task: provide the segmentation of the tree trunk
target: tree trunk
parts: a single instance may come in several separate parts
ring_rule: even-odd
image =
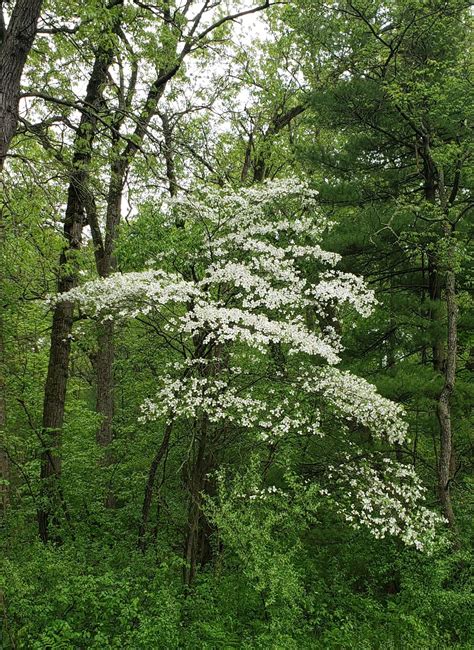
[[[253,162],[253,183],[261,183],[268,177],[269,173],[268,160],[272,139],[280,133],[285,127],[290,125],[295,118],[306,110],[307,106],[302,104],[282,112],[274,115],[266,131],[263,135],[259,144],[260,148],[254,146],[253,137],[249,141],[248,148],[246,152],[246,159],[250,154],[251,149],[254,148],[255,152],[255,156]],[[248,160],[245,159],[242,174],[242,181],[247,176],[248,166]]]
[[[194,445],[194,454],[187,463],[187,484],[189,495],[187,530],[184,551],[184,557],[185,563],[183,577],[185,585],[190,587],[194,579],[198,565],[203,565],[210,561],[212,554],[211,542],[212,526],[202,509],[203,494],[211,496],[215,490],[213,480],[209,478],[209,473],[217,467],[216,449],[218,445],[216,436],[221,437],[213,429],[208,417],[205,413],[201,418]],[[225,348],[217,345],[210,354],[209,363],[203,370],[203,375],[209,377],[218,375],[228,360]],[[198,349],[205,337],[205,333],[200,337],[196,337],[195,345]],[[219,428],[221,435],[225,433],[225,428]]]
[[[437,412],[440,428],[440,432],[439,483],[439,495],[444,514],[451,527],[455,527],[455,519],[451,500],[450,485],[453,456],[451,412],[450,403],[455,384],[457,347],[457,311],[455,281],[454,271],[450,268],[446,275],[446,296],[448,325],[447,326],[447,349],[445,375],[443,388],[439,396]]]
[[[115,268],[114,251],[118,228],[121,218],[121,205],[123,190],[128,164],[127,160],[121,157],[118,148],[119,141],[118,136],[119,124],[117,122],[115,140],[112,154],[115,158],[111,165],[111,173],[107,200],[105,236],[102,236],[97,211],[94,203],[90,202],[87,207],[88,221],[91,228],[94,246],[96,266],[99,277],[104,278],[108,277]],[[114,335],[114,324],[112,320],[106,320],[97,324],[97,353],[95,359],[96,383],[96,411],[100,418],[100,423],[96,433],[96,442],[105,451],[100,463],[106,468],[113,463],[113,457],[110,446],[114,438],[113,423],[115,407],[114,400],[114,362],[115,358]],[[109,485],[105,498],[105,505],[109,508],[115,508],[117,503],[113,488]]]
[[[146,548],[146,531],[152,502],[154,485],[158,468],[168,449],[172,428],[172,423],[168,423],[166,426],[162,442],[150,466],[147,482],[144,495],[144,499],[142,509],[142,516],[139,528],[138,539],[138,545],[141,551],[144,552]]]
[[[96,360],[97,384],[96,409],[97,413],[101,415],[102,419],[96,437],[97,443],[102,447],[106,447],[113,441],[113,431],[112,427],[114,411],[114,389],[113,372],[114,350],[114,325],[112,321],[108,320],[98,325],[98,350]]]
[[[6,403],[6,368],[5,339],[3,313],[4,306],[2,303],[0,314],[0,482],[0,501],[1,515],[5,513],[9,500],[10,488],[9,490],[10,465],[7,452],[6,429],[7,414]],[[3,219],[3,215],[0,210],[0,250],[3,246],[5,236]],[[0,292],[3,288],[0,285]]]
[[[198,564],[201,564],[210,557],[210,527],[203,516],[202,511],[202,493],[205,486],[206,476],[211,464],[208,452],[208,438],[209,434],[207,417],[204,417],[201,426],[201,433],[198,444],[196,459],[190,468],[189,487],[189,506],[184,558],[185,562],[184,571],[184,584],[189,587],[193,582]]]
[[[0,36],[0,173],[3,168],[6,156],[17,126],[21,76],[36,34],[37,25],[42,5],[42,0],[17,0],[12,13],[7,29]]]
[[[438,268],[438,262],[436,254],[432,252],[428,254],[428,283],[430,303],[429,313],[429,317],[431,321],[435,326],[442,323],[442,313],[443,309],[441,280]],[[441,373],[444,371],[446,352],[444,340],[434,332],[435,338],[432,345],[432,359],[434,370]]]
[[[43,495],[38,513],[39,534],[43,542],[47,542],[49,538],[48,527],[58,493],[58,483],[61,471],[60,454],[60,438],[63,424],[73,320],[73,304],[68,301],[56,303],[53,313],[50,354],[45,389],[43,409],[43,448],[41,456],[41,473]],[[75,146],[68,195],[64,226],[65,245],[60,257],[59,266],[58,293],[65,293],[75,286],[77,279],[75,259],[81,243],[88,189],[88,168],[92,155],[92,143],[96,133],[97,118],[96,113],[101,104],[103,88],[107,80],[107,72],[112,60],[112,52],[100,50],[97,54],[87,89],[84,105],[92,108],[89,112],[83,112],[75,141]]]
[[[431,321],[435,326],[442,321],[442,290],[439,269],[438,257],[436,251],[432,251],[427,254],[428,264],[428,286],[430,301],[429,317]],[[436,204],[437,170],[431,155],[429,135],[425,135],[423,141],[423,154],[424,197],[426,201],[434,206]],[[432,344],[433,366],[436,371],[443,372],[445,359],[445,345],[442,339],[435,334],[435,339]]]
[[[455,251],[452,235],[452,227],[448,220],[449,206],[446,194],[442,167],[437,168],[431,156],[429,136],[425,135],[423,145],[424,192],[426,201],[434,205],[436,201],[436,190],[445,216],[443,241],[449,243],[448,250],[443,253],[446,258],[444,263],[447,267],[445,275],[445,294],[447,318],[447,334],[445,340],[436,337],[433,343],[433,366],[435,371],[444,374],[444,384],[437,401],[437,415],[440,431],[440,450],[438,464],[438,493],[443,512],[450,526],[455,528],[455,518],[451,501],[450,482],[454,469],[454,453],[452,435],[451,408],[451,397],[454,389],[457,358],[457,313],[455,275],[452,264]],[[428,253],[428,263],[429,293],[431,302],[430,319],[435,325],[443,320],[442,307],[442,289],[440,279],[440,265],[439,252]]]
[[[440,201],[445,215],[444,229],[445,241],[447,245],[445,253],[446,257],[446,280],[445,293],[447,316],[447,327],[446,348],[444,368],[444,384],[438,399],[437,412],[440,428],[440,451],[438,471],[438,478],[439,496],[444,514],[451,528],[455,528],[456,523],[451,499],[450,482],[455,473],[455,459],[453,443],[451,416],[451,399],[454,389],[456,377],[457,357],[457,319],[458,313],[456,295],[456,281],[454,268],[456,253],[456,247],[453,235],[453,227],[449,220],[449,205],[446,195],[443,170],[441,166],[438,175],[438,189]]]
[[[175,166],[173,147],[173,137],[172,128],[167,114],[165,113],[160,115],[162,123],[164,140],[164,153],[166,168],[166,174],[168,181],[168,189],[171,197],[176,196],[178,189]]]
[[[119,147],[118,131],[124,116],[119,114],[115,127],[115,132],[107,200],[105,234],[101,233],[98,216],[93,208],[88,215],[94,243],[96,264],[99,277],[107,278],[115,268],[114,252],[121,218],[121,207],[123,192],[129,167],[146,134],[146,128],[157,110],[158,102],[162,97],[168,78],[150,89],[143,113],[134,133],[134,138],[130,139],[122,151]],[[98,350],[96,360],[97,384],[96,412],[101,416],[101,423],[96,435],[96,440],[105,450],[113,440],[114,394],[114,378],[113,373],[114,355],[114,329],[112,321],[108,321],[98,327]],[[110,507],[116,503],[111,491],[105,501]],[[110,455],[106,452],[105,464],[112,462]],[[163,73],[160,73],[158,80],[162,79]]]

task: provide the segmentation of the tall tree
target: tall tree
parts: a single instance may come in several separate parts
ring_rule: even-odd
[[[81,246],[83,229],[86,218],[86,207],[91,200],[88,183],[93,142],[97,134],[98,117],[102,106],[104,89],[107,82],[108,70],[113,60],[114,52],[112,47],[98,47],[85,95],[82,113],[74,144],[64,223],[64,245],[58,265],[58,283],[57,290],[59,294],[65,293],[74,287],[77,281],[77,253]],[[61,470],[61,432],[63,427],[73,320],[73,303],[63,300],[54,307],[51,334],[51,341],[48,371],[45,385],[43,411],[43,448],[41,460],[41,477],[44,491],[43,506],[38,512],[39,534],[44,543],[49,540],[49,523],[51,515],[58,510],[59,481]],[[115,28],[119,27],[116,21]]]
[[[468,191],[472,159],[470,151],[470,106],[464,99],[472,92],[467,73],[469,54],[469,17],[466,3],[461,0],[451,3],[414,3],[401,0],[386,9],[377,2],[310,2],[304,5],[312,12],[325,11],[325,19],[303,27],[304,38],[309,37],[318,53],[311,64],[315,77],[313,103],[318,125],[326,130],[317,145],[311,148],[314,162],[327,180],[321,184],[324,198],[334,206],[356,206],[361,217],[377,205],[386,216],[386,223],[379,224],[378,231],[394,236],[399,253],[396,272],[402,280],[405,266],[407,281],[413,271],[413,262],[418,265],[417,285],[426,285],[428,307],[424,304],[433,370],[441,381],[436,407],[439,417],[438,493],[445,515],[453,526],[454,520],[450,494],[451,480],[456,470],[452,438],[451,407],[453,365],[458,363],[454,334],[456,314],[453,268],[443,251],[452,249],[452,230],[457,230],[459,238],[473,206]],[[332,83],[318,86],[318,67],[324,67],[331,58],[336,75]],[[338,41],[340,50],[334,55],[328,48]],[[408,229],[419,233],[412,238]]]

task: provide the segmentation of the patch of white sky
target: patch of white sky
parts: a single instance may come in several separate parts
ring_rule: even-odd
[[[170,84],[165,100],[171,113],[183,111],[192,106],[198,106],[203,104],[202,98],[208,98],[214,114],[222,118],[212,124],[217,133],[222,133],[231,128],[229,121],[225,119],[226,107],[223,99],[220,95],[220,90],[228,88],[231,83],[235,83],[232,98],[233,110],[237,112],[244,112],[255,100],[253,89],[248,83],[236,83],[240,71],[237,59],[242,54],[256,49],[273,38],[263,13],[255,13],[240,18],[232,22],[232,30],[226,43],[221,43],[209,53],[209,57],[202,57],[199,52],[194,56],[188,57],[185,62],[186,76],[186,83],[181,79]],[[176,93],[176,83],[179,87],[180,92]]]

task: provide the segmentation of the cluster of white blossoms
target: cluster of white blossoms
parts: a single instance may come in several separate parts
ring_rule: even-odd
[[[194,334],[203,331],[207,332],[204,344],[213,341],[222,343],[236,341],[242,342],[263,352],[270,343],[281,343],[289,345],[289,353],[301,352],[306,354],[322,356],[330,365],[339,362],[337,343],[326,331],[323,335],[314,333],[305,328],[301,322],[289,322],[272,319],[261,313],[256,313],[235,307],[230,308],[216,305],[196,303],[193,309],[181,318],[181,328],[183,332]]]
[[[255,396],[249,388],[244,394],[241,386],[233,386],[227,381],[218,377],[187,376],[179,378],[165,373],[160,379],[160,384],[154,397],[145,399],[141,406],[141,422],[161,420],[163,417],[168,422],[182,418],[192,420],[205,414],[211,423],[227,422],[254,431],[261,440],[277,439],[290,435],[321,435],[319,415],[316,411],[310,416],[298,409],[299,404],[290,401],[297,391],[290,391],[291,397],[280,397],[277,402],[271,392],[263,398]],[[291,413],[291,406],[295,407]]]
[[[376,302],[375,296],[373,292],[367,290],[364,283],[363,279],[350,273],[344,273],[334,270],[330,270],[321,275],[320,279],[313,291],[313,296],[316,300],[318,305],[347,303],[351,305],[361,316],[366,317],[370,315]]]
[[[163,227],[172,231],[171,241],[182,239],[180,252],[166,248],[155,256],[157,268],[131,273],[118,274],[77,287],[60,299],[76,300],[98,318],[132,318],[145,314],[159,327],[165,341],[177,343],[169,347],[173,356],[182,350],[183,359],[162,375],[155,395],[142,404],[142,420],[198,420],[204,413],[211,425],[239,427],[265,444],[299,435],[323,435],[319,414],[327,408],[341,420],[341,432],[349,432],[343,422],[350,421],[370,430],[380,442],[390,444],[406,441],[407,429],[402,408],[379,395],[374,387],[365,380],[335,368],[342,350],[340,328],[333,327],[343,315],[347,316],[347,306],[363,317],[369,316],[377,300],[361,278],[335,269],[341,257],[320,248],[321,239],[331,224],[317,209],[317,194],[300,181],[288,179],[237,191],[207,189],[172,200]],[[350,523],[366,523],[382,536],[389,532],[418,547],[421,543],[413,518],[417,516],[421,527],[432,532],[436,517],[417,506],[424,494],[410,469],[403,466],[386,464],[384,472],[356,461],[344,464],[362,481],[351,491]],[[247,353],[258,363],[266,357],[266,369],[258,380],[253,379],[246,384],[242,376],[254,365]],[[286,396],[270,387],[285,383]],[[215,361],[216,350],[224,357],[221,363]],[[285,367],[291,365],[293,375],[287,376]],[[271,355],[282,354],[283,364]]]
[[[426,491],[412,466],[403,465],[383,456],[378,455],[372,458],[359,458],[346,454],[338,466],[329,466],[327,475],[331,488],[320,491],[324,494],[336,496],[337,510],[354,530],[364,526],[375,538],[383,538],[388,535],[400,537],[404,543],[419,550],[428,549],[433,545],[436,525],[444,521],[441,517],[423,505]]]
[[[405,414],[402,406],[381,396],[373,385],[365,380],[346,371],[341,371],[336,368],[324,368],[319,370],[314,374],[306,373],[302,386],[307,392],[319,393],[323,395],[326,400],[335,407],[337,413],[348,420],[354,420],[380,438],[390,443],[402,443],[407,440],[408,426],[404,418]]]
[[[242,427],[255,427],[258,421],[263,415],[265,408],[265,403],[248,396],[241,396],[237,388],[231,386],[226,382],[215,377],[210,378],[193,376],[179,379],[164,375],[161,379],[161,384],[154,399],[146,399],[142,405],[142,421],[152,421],[164,417],[173,419],[184,418],[193,419],[202,414],[206,414],[210,422],[216,423],[223,421],[231,422]]]
[[[71,290],[65,295],[56,296],[51,300],[66,299],[78,302],[92,314],[98,314],[105,320],[115,318],[133,318],[141,314],[147,314],[167,305],[185,304],[190,300],[199,296],[199,289],[192,283],[185,280],[177,274],[158,269],[141,272],[116,273],[106,278],[102,278],[88,282]]]

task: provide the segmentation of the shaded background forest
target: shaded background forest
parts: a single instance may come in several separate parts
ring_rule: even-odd
[[[470,5],[462,0],[340,0],[295,0],[287,3],[155,2],[133,0],[0,2],[1,191],[0,198],[0,408],[2,491],[2,642],[4,648],[472,648],[470,563],[472,479],[473,316],[472,305],[472,39]],[[411,442],[387,449],[398,461],[415,467],[427,489],[429,505],[445,517],[436,549],[429,555],[349,527],[319,506],[311,516],[297,499],[238,507],[198,467],[199,440],[184,430],[169,442],[160,422],[142,423],[140,407],[174,354],[153,314],[127,322],[91,318],[73,302],[48,303],[47,297],[117,271],[140,271],[175,246],[177,271],[194,243],[178,223],[173,233],[164,235],[163,200],[202,186],[237,189],[293,175],[319,192],[319,210],[336,224],[325,239],[325,248],[342,254],[341,269],[364,277],[380,302],[367,320],[352,314],[340,324],[345,347],[342,366],[376,385],[381,394],[406,407]],[[334,439],[306,446],[295,440],[269,450],[238,435],[230,435],[207,450],[213,467],[262,485],[284,485],[287,459],[299,474],[316,484],[339,443]],[[274,350],[271,362],[283,372],[288,361],[283,350]],[[375,443],[363,430],[354,432],[368,449]]]

